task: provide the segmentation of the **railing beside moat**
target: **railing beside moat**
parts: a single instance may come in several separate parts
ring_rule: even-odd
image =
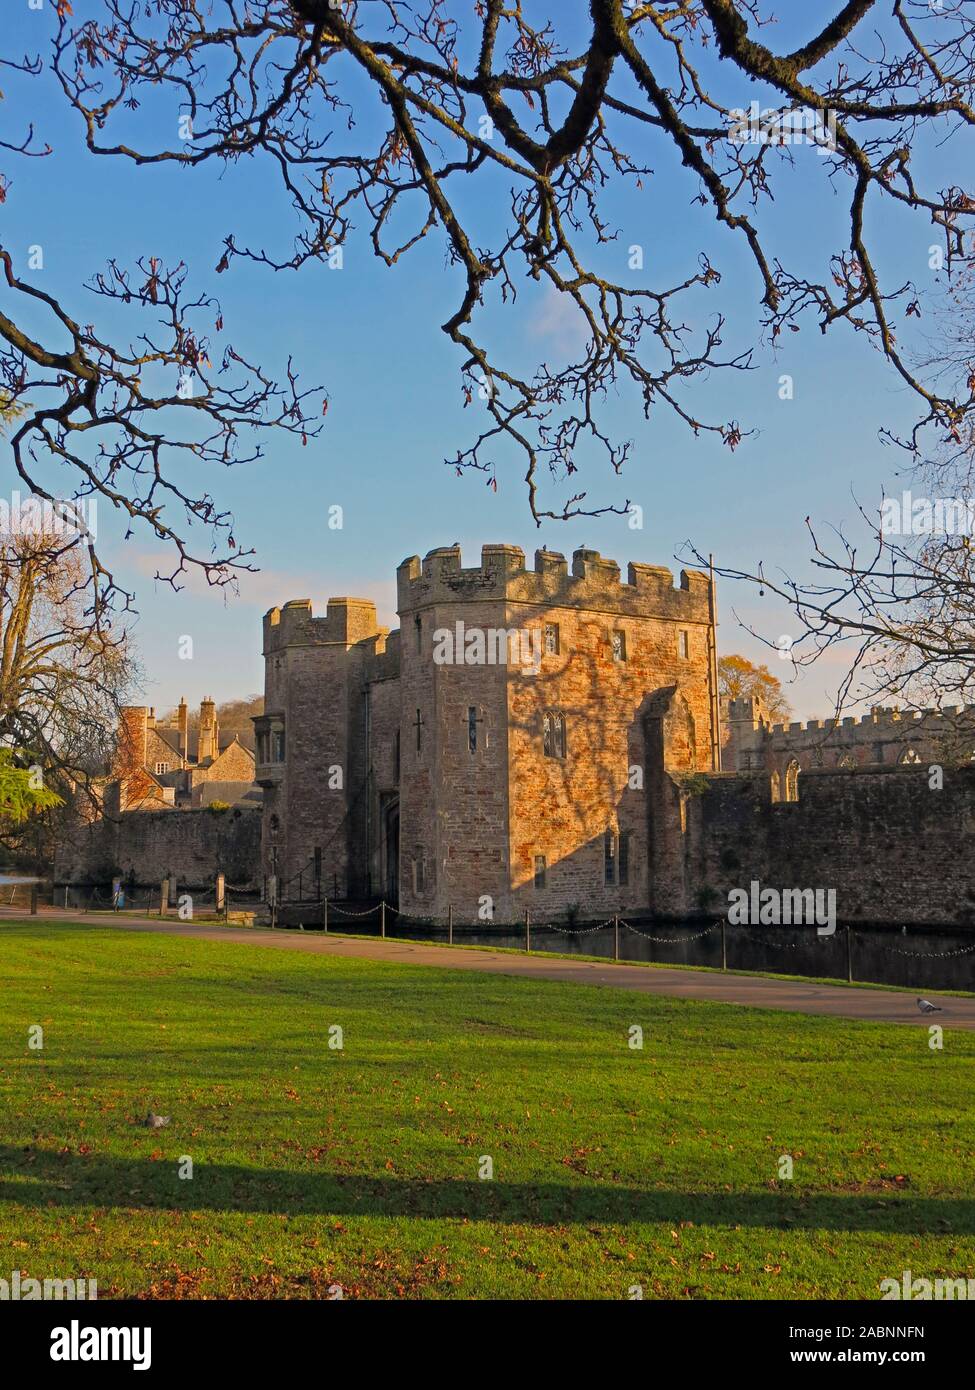
[[[325,899],[317,904],[286,902],[265,910],[272,926],[437,942],[457,946],[489,946],[540,953],[577,954],[623,962],[694,966],[750,973],[770,973],[928,989],[955,989],[975,992],[975,927],[945,926],[838,924],[833,934],[820,935],[815,927],[732,925],[725,919],[663,923],[656,919],[615,916],[598,922],[537,920],[529,913],[517,923],[455,922],[452,910],[446,926],[403,911],[384,901],[354,906]]]
[[[267,903],[256,886],[224,882],[190,889],[168,881],[156,889],[126,890],[120,904],[105,884],[41,887],[39,904],[93,912],[118,910],[190,920],[258,918],[274,928],[314,930],[553,954],[582,955],[621,962],[700,967],[749,973],[769,973],[926,989],[953,989],[975,992],[975,926],[925,925],[838,924],[834,933],[822,934],[813,926],[738,925],[721,918],[668,922],[632,914],[597,920],[544,921],[529,914],[513,923],[455,921],[453,910],[446,925],[401,910],[384,900],[355,901],[312,897]],[[37,887],[23,882],[0,893],[0,904],[38,907]]]

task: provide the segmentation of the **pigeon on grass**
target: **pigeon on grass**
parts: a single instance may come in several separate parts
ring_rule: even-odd
[[[928,1014],[943,1011],[942,1007],[935,1005],[926,999],[918,997],[916,1002],[919,1010],[922,1014]]]
[[[151,1129],[158,1129],[167,1126],[170,1122],[170,1117],[166,1117],[156,1114],[149,1110],[143,1122],[144,1127]]]

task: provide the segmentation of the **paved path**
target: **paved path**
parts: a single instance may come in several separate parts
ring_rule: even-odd
[[[518,954],[370,938],[350,938],[331,933],[259,929],[121,916],[110,913],[76,913],[47,907],[39,913],[39,920],[78,923],[129,931],[148,932],[330,955],[615,987],[639,992],[756,1007],[927,1027],[934,1021],[948,1028],[975,1030],[975,998],[944,997],[942,1013],[924,1018],[917,1009],[914,995],[890,990],[828,985],[667,967],[631,965],[555,958],[541,954]],[[26,909],[0,907],[0,919],[30,918]]]

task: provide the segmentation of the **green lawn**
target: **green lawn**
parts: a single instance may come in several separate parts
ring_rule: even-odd
[[[21,921],[0,925],[0,1278],[16,1268],[36,1277],[95,1277],[102,1295],[199,1296],[344,1296],[624,1298],[638,1284],[646,1297],[876,1297],[882,1277],[975,1277],[975,1034],[946,1032],[944,1051],[929,1051],[927,1031],[632,995],[626,991],[336,958],[82,926]],[[173,1116],[170,1127],[153,1133],[136,1124],[148,1107]],[[779,1157],[794,1157],[794,1180],[779,1180]],[[43,1026],[43,1051],[28,1049],[28,1029]],[[343,1028],[343,1050],[328,1048],[330,1024]],[[628,1047],[628,1029],[644,1028],[643,1051]],[[477,1177],[483,1155],[493,1159],[493,1180]],[[177,1176],[181,1157],[193,1159],[192,1180]]]

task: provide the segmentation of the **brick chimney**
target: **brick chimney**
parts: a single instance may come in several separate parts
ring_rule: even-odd
[[[147,707],[126,706],[121,709],[121,724],[119,742],[119,756],[122,770],[129,773],[136,767],[144,767],[147,757],[147,737],[149,714]]]
[[[178,737],[178,747],[180,755],[183,760],[188,760],[189,754],[188,731],[188,708],[184,697],[181,698],[177,713]]]
[[[199,724],[197,762],[201,764],[216,757],[218,750],[217,746],[218,732],[215,703],[209,697],[201,701]]]

